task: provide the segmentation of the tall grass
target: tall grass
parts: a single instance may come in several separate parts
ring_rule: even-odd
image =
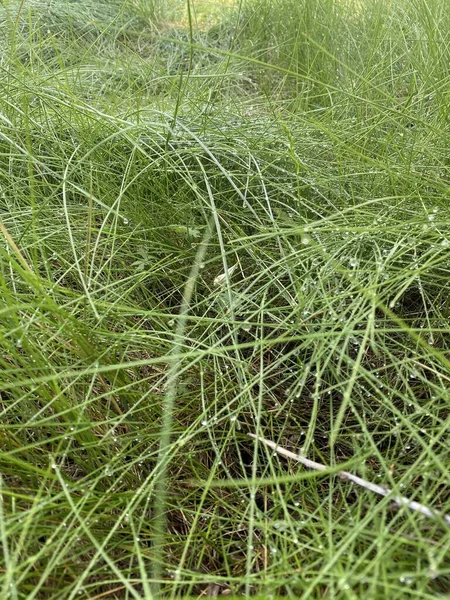
[[[105,3],[24,1],[3,4],[0,102],[1,468],[0,538],[4,560],[0,575],[2,599],[144,598],[219,595],[307,598],[437,598],[450,589],[449,526],[443,518],[428,518],[340,479],[338,470],[349,471],[443,514],[450,514],[449,473],[449,305],[447,285],[450,270],[449,167],[449,18],[445,0],[332,2],[247,0],[236,3]],[[309,471],[274,452],[247,434],[255,434],[327,466],[322,472]]]

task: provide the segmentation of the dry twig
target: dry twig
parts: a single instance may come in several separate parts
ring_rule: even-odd
[[[443,514],[428,507],[422,504],[402,496],[396,496],[392,490],[366,480],[347,471],[341,470],[337,472],[340,478],[350,481],[368,490],[385,497],[389,497],[397,505],[401,507],[406,507],[423,515],[435,519],[443,519],[446,523],[450,525],[450,515]],[[325,465],[311,460],[283,448],[271,441],[254,434],[250,433],[248,435],[269,447],[282,456],[289,458],[301,463],[308,468],[319,471],[324,471],[330,468]]]

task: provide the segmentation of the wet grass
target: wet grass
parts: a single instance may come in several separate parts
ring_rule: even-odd
[[[447,284],[450,269],[449,168],[449,18],[445,0],[378,2],[284,1],[248,0],[240,3],[46,2],[6,2],[1,8],[0,109],[0,330],[1,488],[0,539],[3,549],[2,598],[27,599],[235,596],[311,598],[436,598],[450,591],[449,526],[442,517],[428,518],[339,478],[341,468],[445,514],[449,513],[449,306]],[[310,471],[250,438],[252,432],[327,466],[323,472]]]

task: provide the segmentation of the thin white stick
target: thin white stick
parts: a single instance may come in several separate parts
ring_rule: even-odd
[[[301,456],[283,448],[271,441],[249,432],[249,436],[261,442],[272,449],[279,454],[287,458],[290,458],[302,464],[308,468],[319,471],[324,471],[330,468],[325,465],[316,462]],[[401,496],[392,496],[391,500],[397,505],[402,507],[405,506],[430,518],[437,519],[443,519],[446,523],[450,525],[450,515],[443,514],[417,502]],[[348,480],[362,487],[382,496],[387,497],[393,494],[392,490],[373,483],[346,471],[341,470],[337,472],[338,476],[345,480]]]

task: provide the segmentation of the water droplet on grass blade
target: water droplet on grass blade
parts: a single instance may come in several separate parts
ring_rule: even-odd
[[[310,236],[307,234],[303,233],[301,237],[301,242],[303,245],[307,245],[311,243],[311,236]]]

